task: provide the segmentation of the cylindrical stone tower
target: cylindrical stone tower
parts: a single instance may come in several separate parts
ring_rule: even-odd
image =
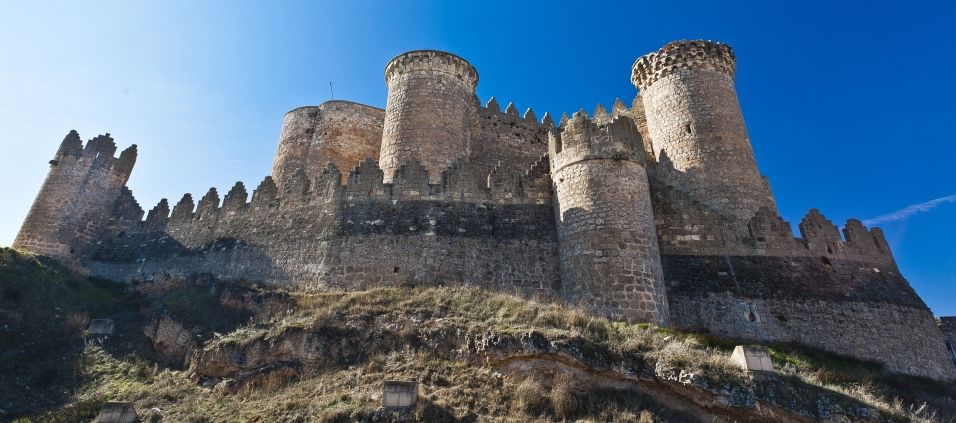
[[[559,130],[552,130],[549,137],[549,154],[552,178],[555,188],[562,290],[568,299],[593,311],[610,317],[665,326],[669,317],[658,244],[641,139],[632,121],[624,116],[598,126],[582,113],[577,113]]]
[[[321,174],[328,164],[332,163],[343,172],[343,177],[367,158],[378,158],[381,145],[384,110],[348,101],[330,100],[318,106],[300,107],[289,112],[285,115],[273,166],[272,177],[280,189],[289,177],[301,168],[309,178],[314,178]]]
[[[478,74],[474,67],[462,58],[449,53],[431,50],[422,50],[405,53],[394,58],[386,65],[385,78],[388,88],[388,93],[380,155],[380,165],[385,174],[385,181],[390,182],[399,166],[413,160],[418,160],[428,171],[431,182],[438,182],[442,171],[449,167],[455,160],[470,155],[473,121],[479,105],[474,92],[478,82]]]
[[[298,169],[306,169],[308,165],[308,159],[310,146],[316,126],[319,120],[320,106],[307,106],[297,108],[287,113],[284,117],[276,154],[273,165],[272,175],[273,179],[279,187]]]
[[[725,216],[741,222],[747,222],[761,206],[773,207],[774,203],[767,183],[758,170],[735,89],[735,56],[728,45],[706,41],[679,41],[668,44],[658,51],[637,59],[632,68],[632,83],[641,90],[651,144],[661,167],[660,175],[666,183]]]

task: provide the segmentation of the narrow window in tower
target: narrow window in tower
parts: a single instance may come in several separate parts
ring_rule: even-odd
[[[399,273],[400,269],[400,267],[394,267],[393,269],[393,273]]]
[[[691,123],[687,123],[685,126],[685,132],[688,134],[692,134],[693,132],[692,125]]]

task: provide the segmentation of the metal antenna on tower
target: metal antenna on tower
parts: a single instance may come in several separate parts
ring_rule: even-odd
[[[329,86],[330,84],[330,99],[334,100],[334,94],[332,82],[330,80]]]

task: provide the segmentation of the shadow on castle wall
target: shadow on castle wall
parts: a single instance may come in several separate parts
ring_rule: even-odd
[[[128,200],[116,211],[108,233],[86,263],[92,273],[116,280],[129,280],[151,274],[209,273],[224,279],[244,278],[307,288],[362,289],[375,286],[420,283],[432,284],[469,283],[527,296],[550,295],[556,282],[554,216],[551,208],[546,159],[524,174],[500,179],[489,177],[484,185],[463,160],[442,174],[442,184],[429,184],[427,173],[416,161],[402,166],[391,184],[382,183],[383,172],[370,158],[351,172],[343,186],[337,169],[330,165],[320,176],[311,180],[298,171],[283,186],[281,192],[268,176],[253,193],[250,203],[244,185],[238,182],[220,203],[218,190],[212,189],[196,204],[187,193],[171,211],[164,199],[142,220]]]

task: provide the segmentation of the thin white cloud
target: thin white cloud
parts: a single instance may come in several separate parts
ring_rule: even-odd
[[[928,211],[940,205],[953,202],[956,202],[956,194],[953,194],[917,204],[911,205],[899,210],[883,215],[862,221],[865,225],[870,226],[887,222],[902,220],[914,215]]]

